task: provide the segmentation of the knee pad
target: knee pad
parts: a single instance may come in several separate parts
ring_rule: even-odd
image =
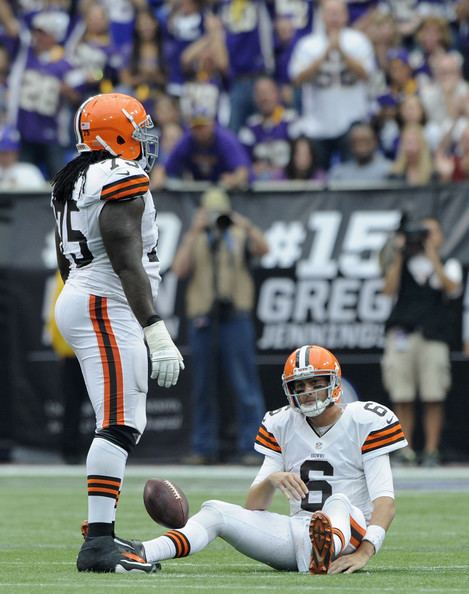
[[[201,509],[205,509],[218,512],[223,513],[222,507],[225,502],[218,500],[208,500],[204,502],[203,502],[201,506]]]
[[[122,448],[130,454],[134,449],[140,438],[140,432],[134,428],[122,425],[111,425],[111,426],[97,430],[95,433],[96,436],[104,439]]]
[[[205,510],[215,515],[224,522],[234,517],[238,517],[240,510],[244,510],[244,508],[238,505],[226,502],[219,500],[208,500],[203,503],[201,507],[201,511]]]
[[[352,514],[352,505],[349,499],[346,495],[341,493],[337,493],[327,498],[324,504],[322,509],[326,511],[326,508],[332,504],[341,502],[343,506],[344,505],[347,510],[349,514]]]
[[[211,538],[218,536],[225,538],[227,530],[232,532],[233,521],[237,516],[236,510],[238,511],[244,509],[239,506],[218,500],[210,500],[203,503],[199,513],[192,517],[191,520],[198,521],[205,527]]]
[[[201,508],[211,509],[217,511],[221,513],[226,513],[234,509],[239,509],[240,506],[234,504],[219,500],[207,500],[202,504]]]

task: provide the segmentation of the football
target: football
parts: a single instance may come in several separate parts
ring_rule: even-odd
[[[174,529],[181,528],[186,524],[189,516],[189,506],[187,498],[182,490],[172,482],[168,480],[155,479],[151,479],[146,482],[144,489],[143,496],[145,508],[152,519],[157,523],[163,526]]]

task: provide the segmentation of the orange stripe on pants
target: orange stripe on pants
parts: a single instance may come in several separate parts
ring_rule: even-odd
[[[96,335],[99,348],[103,371],[104,383],[103,422],[103,428],[107,427],[112,424],[116,424],[121,425],[125,424],[124,412],[123,376],[121,359],[119,351],[109,318],[107,310],[107,299],[103,297],[97,297],[91,294],[89,305],[89,311],[94,331]]]

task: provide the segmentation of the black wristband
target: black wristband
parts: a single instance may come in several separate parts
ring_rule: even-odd
[[[146,323],[145,323],[144,327],[147,327],[153,324],[162,320],[162,319],[158,314],[154,314],[148,318]]]

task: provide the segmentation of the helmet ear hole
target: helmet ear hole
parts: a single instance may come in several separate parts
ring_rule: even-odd
[[[121,145],[125,144],[126,141],[125,140],[122,136],[118,135],[116,140],[117,142],[117,144]]]

